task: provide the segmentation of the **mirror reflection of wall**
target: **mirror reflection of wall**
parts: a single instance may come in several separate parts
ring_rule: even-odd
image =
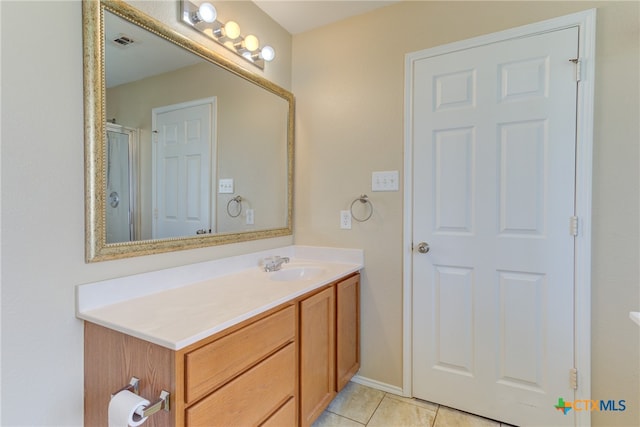
[[[216,165],[210,165],[210,199],[201,201],[213,210],[210,216],[213,222],[208,229],[222,233],[236,232],[285,227],[287,223],[288,190],[287,185],[287,161],[288,101],[190,53],[185,61],[163,57],[170,64],[154,67],[162,73],[152,75],[139,69],[139,62],[157,63],[157,58],[148,58],[135,53],[135,48],[148,49],[152,43],[145,41],[150,37],[172,50],[179,50],[178,58],[184,57],[184,51],[150,33],[136,35],[141,29],[109,13],[105,13],[105,62],[107,80],[106,99],[106,117],[116,123],[140,130],[140,158],[138,171],[140,230],[134,236],[136,240],[153,239],[153,219],[158,207],[153,205],[153,142],[152,109],[210,97],[218,99],[214,138],[217,143],[217,150],[211,157],[218,160]],[[229,200],[239,195],[242,199],[242,215],[231,217],[226,209]],[[234,193],[218,193],[218,179],[234,179]],[[123,37],[133,40],[133,45],[123,47],[112,41]],[[121,56],[131,57],[131,62],[122,61]],[[189,236],[204,228],[198,225]],[[145,39],[135,47],[140,37]],[[131,77],[126,76],[129,71],[134,71]],[[246,216],[247,212],[251,212],[251,219]]]

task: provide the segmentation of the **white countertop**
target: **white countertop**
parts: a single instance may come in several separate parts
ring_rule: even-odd
[[[362,251],[347,253],[341,248],[332,256],[329,249],[317,251],[313,248],[288,247],[287,250],[264,252],[202,264],[171,269],[79,286],[77,317],[174,350],[178,350],[209,336],[347,275],[363,268]],[[258,260],[275,253],[291,257],[291,262],[283,265],[282,271],[303,267],[315,267],[321,269],[315,277],[283,281],[272,280],[275,273],[266,273],[258,265]],[[202,271],[213,265],[217,267],[216,271],[210,271],[210,278],[193,282],[190,278],[202,276]],[[137,283],[146,290],[144,295],[137,295],[141,291],[133,289]],[[238,268],[244,262],[252,263],[252,267]],[[148,285],[151,281],[157,281],[156,289]],[[99,305],[97,301],[106,299],[107,305]],[[176,279],[182,273],[182,284]],[[122,294],[128,292],[130,297]]]

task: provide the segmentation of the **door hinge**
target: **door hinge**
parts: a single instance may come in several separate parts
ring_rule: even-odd
[[[154,219],[158,219],[158,210],[159,209],[155,208],[153,210],[153,215]]]
[[[569,378],[570,386],[573,390],[577,390],[578,386],[577,369],[572,367],[569,371]]]
[[[581,64],[582,62],[580,58],[576,58],[574,59],[570,59],[570,62],[573,62],[575,65],[575,76],[576,82],[580,82],[581,80],[581,68],[582,70]]]
[[[569,234],[572,236],[577,236],[578,234],[578,228],[579,224],[578,217],[576,216],[571,216],[569,219]]]

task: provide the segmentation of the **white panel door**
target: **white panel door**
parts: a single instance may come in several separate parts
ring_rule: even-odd
[[[574,299],[574,238],[569,231],[570,218],[574,215],[576,101],[577,85],[573,60],[578,52],[578,28],[571,28],[416,60],[412,95],[413,169],[413,242],[428,242],[430,252],[413,254],[413,396],[518,425],[573,425],[573,418],[553,408],[560,396],[572,401],[574,391],[569,384],[569,373],[574,365],[573,309]]]
[[[179,237],[196,235],[199,229],[208,232],[212,229],[211,207],[212,175],[212,117],[213,105],[209,103],[199,105],[171,108],[163,108],[161,112],[154,112],[157,135],[155,150],[155,196],[153,238]]]

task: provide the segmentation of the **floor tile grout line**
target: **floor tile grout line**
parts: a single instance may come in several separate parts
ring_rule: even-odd
[[[437,404],[437,406],[434,417],[432,426],[430,427],[435,427],[436,425],[437,419],[441,406],[440,404]]]
[[[379,409],[380,405],[388,393],[387,392],[383,392],[383,395],[373,412],[372,412],[365,425],[366,426],[370,425],[369,424],[369,423],[377,411]]]
[[[326,409],[325,411],[333,414],[341,418],[344,418],[354,422],[358,424],[366,427],[366,424],[363,424],[359,421],[349,417],[345,415],[340,414],[329,410],[330,409]]]

